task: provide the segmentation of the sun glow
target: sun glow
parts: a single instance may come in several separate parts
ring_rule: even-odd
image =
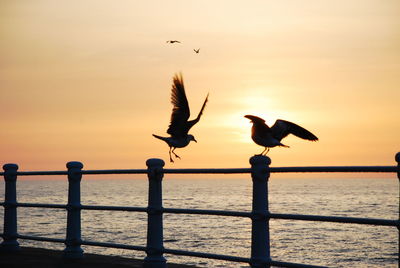
[[[245,92],[252,92],[252,94],[246,94],[233,97],[233,100],[235,108],[235,112],[230,112],[224,116],[224,121],[223,125],[228,128],[232,129],[231,133],[235,140],[235,141],[243,143],[252,143],[251,136],[251,122],[243,116],[247,115],[254,115],[263,118],[269,126],[273,125],[276,120],[281,118],[290,120],[290,118],[293,118],[293,114],[289,111],[279,108],[280,99],[273,96],[268,96],[268,92],[272,92],[272,90],[264,88],[247,89]]]

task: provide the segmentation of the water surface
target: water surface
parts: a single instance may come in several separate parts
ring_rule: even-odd
[[[337,267],[397,267],[398,253],[398,230],[394,227],[385,227],[332,223],[285,220],[271,220],[271,255],[274,260]],[[270,211],[276,213],[310,214],[391,219],[399,219],[399,188],[397,179],[293,179],[271,178],[269,184],[269,199]],[[250,253],[251,221],[246,218],[174,214],[164,214],[164,246],[168,248],[249,257]],[[247,211],[251,211],[251,179],[178,179],[169,174],[163,181],[163,207]],[[94,211],[82,210],[82,238],[86,240],[146,246],[146,226],[147,214],[138,212]],[[135,179],[118,179],[100,180],[82,179],[82,204],[91,205],[137,206],[145,207],[147,203],[147,180],[143,177]],[[61,209],[25,208],[18,208],[18,230],[20,234],[61,238],[65,238],[66,218],[66,211]],[[24,179],[17,182],[18,202],[66,204],[67,200],[67,180],[36,180]],[[170,255],[166,254],[168,261],[179,263],[192,264],[202,267],[249,267],[245,264]],[[118,255],[139,258],[145,258],[144,252],[83,246],[85,252]],[[65,245],[59,244],[20,240],[20,245],[63,249]],[[0,190],[4,196],[4,184],[2,182]]]

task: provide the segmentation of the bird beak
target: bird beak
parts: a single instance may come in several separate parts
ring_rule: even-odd
[[[197,140],[193,138],[193,141],[197,143]]]

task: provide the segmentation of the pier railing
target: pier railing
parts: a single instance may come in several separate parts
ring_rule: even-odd
[[[163,255],[170,254],[221,260],[244,263],[248,263],[254,268],[275,266],[282,267],[323,267],[319,266],[287,262],[271,259],[270,252],[270,237],[269,220],[274,219],[282,219],[345,223],[397,227],[400,231],[400,213],[399,220],[347,217],[340,217],[313,215],[287,214],[271,213],[268,206],[268,180],[271,173],[318,172],[371,172],[396,173],[400,181],[400,153],[397,153],[395,159],[398,166],[353,166],[299,167],[270,167],[271,160],[265,156],[255,156],[250,158],[251,168],[210,169],[164,169],[164,161],[160,159],[150,159],[146,161],[147,169],[91,170],[82,170],[83,164],[79,162],[67,162],[67,171],[18,171],[17,164],[7,164],[3,166],[4,172],[0,172],[5,180],[5,200],[1,204],[4,208],[4,226],[2,236],[3,240],[0,246],[0,250],[9,251],[16,251],[20,250],[18,239],[52,242],[65,244],[64,258],[82,258],[84,254],[81,245],[145,251],[144,267],[159,268],[167,267],[167,262]],[[164,213],[213,215],[250,218],[252,223],[251,244],[251,257],[224,255],[165,248],[163,244],[163,217]],[[175,208],[163,208],[162,203],[162,182],[164,174],[251,174],[253,184],[252,203],[252,212],[216,210],[210,210]],[[147,174],[149,183],[147,207],[111,206],[93,206],[81,204],[81,198],[80,183],[83,175],[90,174]],[[148,217],[147,226],[147,242],[146,246],[110,243],[82,240],[81,235],[81,210],[133,211],[147,213]],[[68,179],[68,204],[51,204],[21,203],[17,202],[16,183],[18,176],[36,176],[39,175],[66,175]],[[19,234],[17,230],[17,207],[29,207],[59,209],[67,209],[66,238],[55,238],[32,236]]]

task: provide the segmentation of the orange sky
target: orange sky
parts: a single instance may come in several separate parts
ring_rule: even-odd
[[[400,112],[398,103],[400,99],[400,4],[399,0],[325,1],[133,1],[19,1],[5,0],[0,3],[0,118],[2,128],[0,132],[0,164],[17,163],[21,170],[59,170],[65,168],[65,163],[72,160],[82,161],[87,169],[126,168],[144,168],[146,159],[154,157],[165,159],[167,167],[247,167],[249,157],[263,150],[250,139],[250,123],[242,116],[249,114],[261,116],[271,125],[278,118],[295,122],[319,136],[320,142],[308,142],[292,136],[284,140],[291,148],[273,148],[269,154],[273,166],[322,165],[395,165],[394,156],[400,149]],[[193,117],[197,114],[206,95],[210,93],[209,102],[201,120],[191,131],[198,141],[176,151],[182,158],[174,164],[168,163],[168,146],[152,137],[152,133],[166,135],[171,111],[170,96],[172,77],[176,72],[182,72]],[[165,44],[170,39],[182,40],[182,44]],[[201,47],[199,55],[192,51]]]

